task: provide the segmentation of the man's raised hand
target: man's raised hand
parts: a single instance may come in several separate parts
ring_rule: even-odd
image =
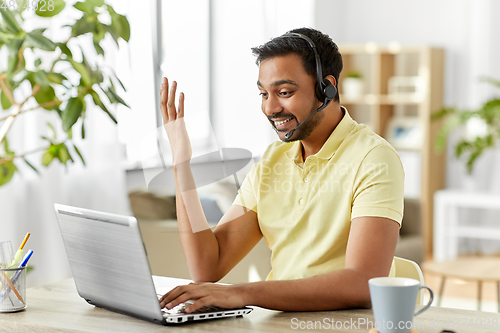
[[[176,108],[175,99],[177,84],[174,80],[169,91],[169,84],[168,79],[164,77],[161,85],[160,96],[160,105],[164,127],[168,137],[171,147],[174,166],[190,160],[192,155],[192,151],[184,120],[184,94],[181,92],[179,97],[178,108]]]

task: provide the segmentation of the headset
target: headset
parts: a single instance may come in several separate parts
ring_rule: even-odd
[[[314,43],[310,38],[302,34],[293,32],[288,32],[283,35],[279,38],[300,38],[306,41],[312,49],[314,53],[316,65],[317,82],[315,88],[316,95],[319,100],[324,102],[321,106],[313,112],[303,121],[297,126],[289,132],[285,134],[285,140],[289,140],[295,131],[301,126],[313,115],[327,107],[332,100],[337,94],[337,88],[327,79],[323,78],[322,69],[320,58]]]

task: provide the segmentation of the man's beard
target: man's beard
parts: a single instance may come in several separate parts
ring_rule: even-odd
[[[324,112],[319,112],[314,115],[309,119],[293,133],[290,139],[283,139],[282,142],[293,142],[299,140],[303,140],[310,136],[310,135],[324,117]],[[317,106],[313,106],[308,116],[313,112],[319,108]]]

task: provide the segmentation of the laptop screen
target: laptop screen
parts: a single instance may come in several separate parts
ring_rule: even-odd
[[[156,321],[163,321],[144,246],[141,237],[137,221],[134,217],[116,215],[56,204],[55,208],[63,240],[77,289],[81,297],[94,305],[115,311]]]

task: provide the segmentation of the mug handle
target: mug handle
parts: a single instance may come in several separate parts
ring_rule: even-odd
[[[430,299],[426,306],[419,311],[414,314],[414,316],[416,316],[422,313],[428,309],[431,305],[433,301],[434,297],[433,292],[429,287],[425,286],[421,286],[420,285],[419,290],[423,288],[427,289],[430,293]]]

